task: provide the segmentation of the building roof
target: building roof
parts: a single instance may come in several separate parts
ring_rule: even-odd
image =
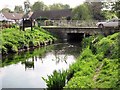
[[[32,19],[36,19],[41,17],[51,19],[61,19],[63,17],[71,17],[72,15],[71,10],[73,9],[65,9],[61,10],[54,10],[46,11],[42,11],[38,10],[40,11],[35,11],[31,16]]]
[[[4,21],[5,20],[6,22],[7,18],[1,13],[0,14],[0,21]]]
[[[14,20],[18,20],[22,19],[23,14],[13,13],[3,12],[5,13],[1,13],[8,19]]]

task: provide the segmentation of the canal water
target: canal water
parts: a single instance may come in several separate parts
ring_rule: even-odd
[[[42,78],[42,77],[47,78],[47,75],[51,75],[52,74],[54,70],[65,70],[69,68],[69,64],[70,65],[75,62],[76,59],[79,55],[81,50],[80,45],[81,44],[76,44],[60,43],[62,44],[57,44],[44,47],[38,48],[34,50],[32,50],[25,52],[17,54],[5,56],[2,57],[2,67],[0,72],[2,72],[0,75],[2,78],[2,88],[45,88],[47,87],[46,84]]]

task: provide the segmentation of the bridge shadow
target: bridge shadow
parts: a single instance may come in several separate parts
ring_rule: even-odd
[[[68,33],[67,36],[67,42],[68,42],[72,43],[70,42],[75,43],[80,43],[84,37],[86,37],[90,35],[84,36],[86,34],[82,33]]]

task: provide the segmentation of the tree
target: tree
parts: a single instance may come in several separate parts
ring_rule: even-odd
[[[29,0],[25,0],[27,1],[24,1],[24,13],[27,14],[31,11],[30,3]]]
[[[114,11],[118,17],[119,19],[120,17],[120,0],[116,0],[118,1],[114,3],[112,9]]]
[[[73,19],[78,20],[88,20],[92,18],[92,15],[89,9],[88,10],[88,6],[85,4],[81,4],[83,5],[80,5],[74,8],[72,12],[73,16]]]
[[[50,5],[49,8],[51,10],[55,10],[66,9],[70,9],[70,6],[68,4],[64,4],[66,5],[59,3],[55,3],[57,4]]]
[[[15,6],[14,11],[14,12],[19,13],[23,13],[23,9],[22,6]]]
[[[104,13],[105,17],[109,17],[106,19],[110,18],[108,19],[115,18],[116,18],[116,15],[119,19],[120,17],[120,0],[115,1],[117,2],[105,2],[104,4],[104,8],[106,8],[106,10],[103,10],[102,13]]]
[[[12,11],[8,8],[4,8],[0,11],[5,12],[10,12]]]
[[[102,13],[104,15],[105,19],[109,20],[110,19],[116,18],[117,17],[113,11],[109,10],[103,10]]]
[[[101,12],[103,8],[103,4],[105,3],[99,2],[86,2],[86,3],[89,8],[89,9],[93,16],[93,19],[97,20],[101,20],[104,19],[104,14],[103,16]]]
[[[47,6],[41,1],[39,1],[35,2],[32,6],[32,11],[43,10],[47,10]]]

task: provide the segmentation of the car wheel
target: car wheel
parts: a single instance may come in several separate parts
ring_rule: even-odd
[[[98,27],[100,28],[104,28],[104,25],[103,24],[99,24]]]

